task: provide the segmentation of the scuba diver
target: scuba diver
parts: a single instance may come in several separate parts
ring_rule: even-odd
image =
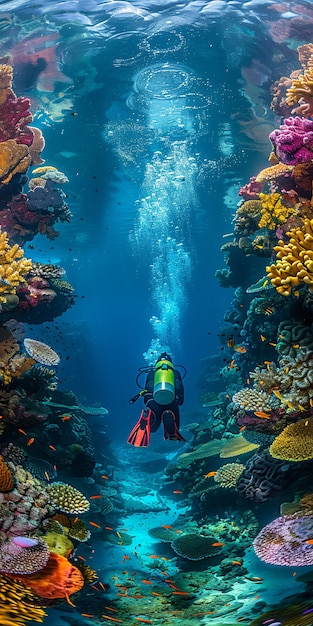
[[[150,443],[150,434],[156,432],[163,422],[164,432],[164,439],[186,441],[179,431],[180,420],[179,407],[184,403],[184,389],[182,380],[186,374],[186,370],[182,365],[184,371],[183,378],[178,370],[174,366],[171,357],[164,351],[158,359],[154,367],[144,367],[139,369],[139,373],[136,379],[137,385],[141,387],[138,380],[142,373],[147,373],[144,389],[128,401],[132,404],[142,395],[146,407],[142,411],[139,420],[132,430],[127,440],[127,442],[136,447],[147,447]]]

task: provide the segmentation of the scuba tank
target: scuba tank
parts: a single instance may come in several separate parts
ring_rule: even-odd
[[[169,357],[161,355],[160,360],[155,364],[155,369],[153,387],[153,397],[156,402],[161,405],[167,405],[173,402],[175,398],[175,377],[173,364]]]

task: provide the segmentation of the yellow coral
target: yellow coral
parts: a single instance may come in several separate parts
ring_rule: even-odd
[[[313,419],[302,419],[297,422],[290,424],[278,435],[270,446],[269,451],[272,457],[288,461],[297,462],[308,460],[313,458]]]
[[[285,223],[289,217],[296,214],[296,212],[293,208],[284,206],[281,201],[281,197],[279,193],[275,192],[277,193],[269,194],[260,193],[260,199],[262,204],[261,213],[261,218],[258,224],[259,228],[266,228],[273,230],[277,228],[280,224]]]
[[[23,257],[24,253],[23,249],[16,244],[11,247],[8,241],[8,235],[4,232],[0,232],[0,302],[7,302],[6,294],[16,294],[16,287],[25,281],[25,276],[32,270],[32,261]]]
[[[25,622],[33,621],[41,623],[46,615],[44,611],[39,605],[40,601],[33,592],[18,581],[7,578],[5,575],[1,574],[0,579],[0,620],[1,626],[25,626]]]
[[[280,294],[287,296],[290,295],[292,288],[297,286],[301,283],[307,284],[313,291],[313,220],[304,219],[304,229],[299,228],[291,229],[287,234],[290,239],[287,244],[280,240],[274,248],[277,255],[277,259],[276,263],[266,267],[267,272],[272,284]]]
[[[313,98],[313,67],[308,67],[304,74],[300,75],[296,78],[293,78],[291,87],[289,87],[286,93],[286,101],[289,106],[296,104],[302,98],[306,100],[309,98]]]
[[[1,184],[7,184],[12,178],[15,173],[25,173],[30,165],[31,161],[28,148],[26,145],[17,143],[14,139],[9,139],[0,143],[0,178]]]

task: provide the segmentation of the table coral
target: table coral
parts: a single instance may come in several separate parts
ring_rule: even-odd
[[[297,117],[288,117],[279,128],[270,133],[269,137],[273,145],[276,156],[283,164],[297,165],[295,164],[311,161],[313,152],[313,121]]]
[[[313,545],[309,542],[312,538],[313,515],[300,515],[299,514],[277,518],[264,527],[257,536],[253,542],[253,548],[258,557],[263,561],[270,564],[287,566],[291,567],[308,566],[313,565]]]
[[[247,441],[242,435],[238,435],[227,440],[224,444],[219,456],[222,458],[228,458],[241,455],[256,450],[259,446],[259,444],[252,443]]]
[[[8,241],[8,235],[4,232],[0,232],[0,302],[6,302],[6,294],[16,294],[16,287],[25,282],[25,277],[30,271],[32,267],[32,262],[24,257],[24,252],[16,243],[11,247]]]
[[[217,555],[221,552],[221,548],[214,545],[218,541],[213,537],[205,536],[195,533],[190,533],[181,535],[172,541],[171,546],[178,555],[189,560],[196,561]]]
[[[312,247],[313,237],[313,220],[305,219],[303,229],[299,228],[291,229],[287,234],[289,238],[289,242],[279,241],[277,246],[274,247],[277,257],[277,262],[266,267],[269,278],[272,284],[280,294],[286,296],[290,295],[293,287],[298,287],[302,282],[311,287],[313,284],[313,251]]]
[[[296,462],[308,460],[313,458],[313,421],[311,417],[310,419],[302,419],[294,423],[288,425],[275,439],[268,450],[273,458]]]

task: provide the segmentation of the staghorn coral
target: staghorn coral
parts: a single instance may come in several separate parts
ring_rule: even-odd
[[[13,474],[11,470],[6,463],[5,463],[2,455],[0,455],[0,492],[4,493],[5,492],[11,492],[14,487],[14,479]]]
[[[16,295],[16,288],[21,284],[25,282],[25,277],[30,271],[32,267],[32,262],[24,257],[24,251],[16,244],[10,247],[7,234],[4,232],[0,232],[0,302],[6,303],[7,299],[7,294],[12,294]]]
[[[275,264],[266,267],[267,274],[272,284],[280,294],[286,296],[290,295],[293,287],[298,287],[301,283],[305,283],[311,289],[313,282],[313,252],[312,248],[313,236],[313,220],[304,219],[304,229],[299,228],[291,229],[287,234],[289,238],[289,243],[284,243],[281,239],[274,248],[278,259]]]
[[[189,560],[196,561],[215,556],[221,552],[221,548],[213,545],[216,541],[215,537],[204,536],[196,533],[182,534],[171,542],[171,546],[178,555]]]
[[[42,538],[31,539],[30,542],[31,545],[27,546],[21,545],[29,538],[21,537],[11,538],[1,545],[0,550],[0,569],[1,573],[28,575],[43,569],[48,562],[49,554],[49,549],[47,544]]]
[[[18,580],[31,589],[40,597],[49,599],[66,598],[69,602],[69,596],[81,590],[84,584],[83,574],[64,557],[55,553],[51,552],[46,566],[38,572],[27,576],[13,576],[14,580]]]
[[[42,623],[44,619],[47,615],[43,609],[38,604],[38,599],[35,595],[32,590],[19,582],[8,577],[0,573],[0,622],[2,626],[25,626],[25,622],[32,621]]]
[[[313,564],[313,546],[310,542],[312,535],[313,516],[296,514],[277,518],[264,527],[253,541],[253,547],[256,554],[261,560],[267,563],[275,565],[282,565],[291,567],[308,566]]]
[[[275,154],[280,161],[285,164],[295,165],[299,163],[304,163],[312,160],[313,140],[313,121],[298,117],[288,117],[279,128],[270,133],[269,137],[273,145]]]
[[[290,476],[289,467],[285,462],[272,458],[267,451],[255,453],[247,462],[246,466],[237,482],[236,488],[240,495],[245,498],[254,502],[264,502],[269,500],[288,487],[289,480]]]
[[[282,204],[282,199],[280,193],[274,192],[276,193],[268,194],[260,193],[260,199],[262,204],[261,213],[261,218],[259,221],[258,226],[261,230],[261,228],[267,228],[270,230],[275,230],[279,225],[284,223],[290,217],[296,214],[295,209],[291,207],[287,207]]]
[[[59,355],[46,344],[29,338],[24,338],[24,346],[27,352],[34,360],[43,365],[49,366],[53,365],[57,365],[60,361]]]
[[[89,502],[82,493],[71,485],[61,482],[55,482],[47,486],[47,488],[52,503],[54,507],[63,512],[71,514],[78,514],[87,512],[90,508],[90,504]]]
[[[214,481],[222,488],[231,488],[236,487],[237,481],[245,468],[245,465],[238,463],[228,463],[219,468],[216,473],[214,477]]]
[[[285,427],[283,431],[275,438],[269,449],[270,454],[273,458],[296,462],[304,461],[313,458],[313,420],[312,419],[302,419]]]
[[[258,389],[246,388],[239,391],[232,396],[232,401],[236,404],[248,411],[271,411],[271,406],[269,402],[269,396],[264,392]]]

